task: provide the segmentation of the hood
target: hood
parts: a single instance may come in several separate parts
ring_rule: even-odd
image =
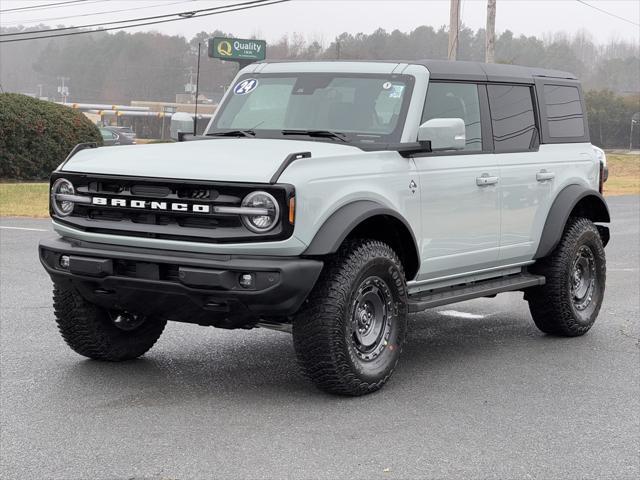
[[[311,152],[312,157],[334,156],[351,154],[362,151],[356,147],[326,142],[251,138],[216,138],[209,140],[156,144],[106,147],[82,150],[75,155],[63,166],[62,171],[97,174],[163,178],[258,183],[267,183],[290,153]]]

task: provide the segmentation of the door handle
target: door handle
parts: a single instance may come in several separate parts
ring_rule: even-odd
[[[553,180],[555,177],[555,173],[551,172],[546,171],[548,170],[543,169],[536,174],[536,180],[539,182],[543,182]]]
[[[489,174],[485,173],[480,176],[481,177],[476,177],[476,182],[477,186],[483,186],[494,185],[498,183],[499,177],[495,176],[489,176]]]

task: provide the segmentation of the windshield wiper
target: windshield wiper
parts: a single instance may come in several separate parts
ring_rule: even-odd
[[[280,132],[284,135],[300,135],[312,137],[320,137],[337,139],[344,142],[348,142],[348,137],[344,133],[340,132],[325,130],[283,130]]]
[[[240,137],[247,137],[252,138],[256,136],[255,131],[250,129],[246,129],[244,130],[232,130],[224,131],[212,132],[205,134],[208,136],[219,136]]]

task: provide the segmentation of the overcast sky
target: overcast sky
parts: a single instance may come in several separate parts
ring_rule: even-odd
[[[271,41],[279,39],[283,34],[301,33],[309,40],[320,40],[326,47],[340,32],[370,33],[379,27],[389,30],[409,31],[421,25],[429,25],[437,28],[449,22],[449,0],[295,0],[286,3],[242,11],[139,28],[138,30],[155,30],[168,34],[178,34],[189,38],[201,31],[223,30],[240,37],[254,35]],[[499,33],[508,29],[517,34],[542,36],[549,33],[563,31],[571,33],[586,29],[597,43],[605,43],[613,38],[640,43],[640,28],[628,22],[640,23],[640,0],[584,0],[589,4],[628,20],[627,22],[591,8],[575,0],[497,0],[496,28]],[[0,22],[1,26],[30,25],[40,22],[52,25],[79,25],[180,12],[241,2],[246,0],[86,0],[70,6],[60,5],[13,12],[1,12],[8,9],[57,3],[63,0],[0,0]],[[462,0],[462,23],[474,29],[485,26],[486,0]],[[119,13],[113,10],[128,10]]]

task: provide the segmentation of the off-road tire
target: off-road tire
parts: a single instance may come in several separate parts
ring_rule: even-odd
[[[601,237],[595,225],[588,219],[580,217],[569,217],[560,242],[551,255],[537,262],[530,270],[534,273],[545,275],[546,284],[526,291],[525,298],[528,302],[530,311],[536,326],[543,332],[554,335],[571,337],[583,335],[593,326],[601,307],[605,289],[606,271],[605,253]],[[582,250],[587,251],[593,260],[592,277],[595,281],[588,305],[579,309],[576,305],[575,297],[572,291],[572,283],[574,279],[574,263]]]
[[[124,330],[116,326],[112,319],[110,312],[87,301],[69,283],[55,282],[53,290],[54,310],[58,327],[63,338],[70,348],[79,354],[92,359],[110,361],[122,361],[137,358],[149,350],[159,338],[166,324],[166,320],[147,318],[141,325],[129,330]]]
[[[314,289],[293,322],[293,340],[298,362],[304,374],[320,389],[330,393],[356,396],[374,392],[385,384],[395,369],[404,344],[407,325],[407,296],[406,283],[401,262],[395,252],[385,243],[373,240],[360,239],[346,242],[335,255],[328,260]],[[384,292],[388,301],[384,310],[384,327],[380,329],[381,335],[375,336],[382,341],[376,343],[379,353],[364,353],[357,348],[356,333],[350,331],[357,322],[352,323],[355,311],[362,312],[360,300],[367,288],[370,296],[374,289],[380,295]]]

